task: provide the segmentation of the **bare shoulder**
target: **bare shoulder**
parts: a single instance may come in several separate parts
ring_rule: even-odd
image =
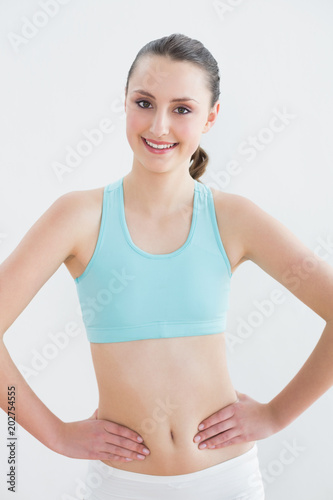
[[[62,226],[64,230],[68,231],[68,236],[72,246],[71,252],[65,260],[74,256],[79,247],[82,240],[90,233],[94,226],[98,226],[99,219],[101,215],[102,209],[103,193],[104,187],[95,189],[72,191],[65,194],[56,199],[42,217],[48,217],[56,226]]]
[[[62,197],[63,199],[61,203],[65,214],[67,214],[71,217],[73,224],[73,231],[75,235],[73,247],[71,253],[64,262],[68,270],[73,278],[80,276],[83,272],[93,253],[96,245],[99,233],[102,214],[104,187],[94,189],[81,191],[75,191],[68,193]]]
[[[267,239],[268,233],[275,233],[280,237],[283,232],[285,237],[289,231],[289,236],[291,235],[290,231],[278,220],[271,215],[250,199],[241,195],[223,192],[215,189],[211,189],[213,194],[216,213],[218,223],[227,238],[229,234],[231,239],[240,243],[242,247],[242,260],[253,259],[254,255],[253,250],[255,246],[264,245]]]
[[[74,223],[78,223],[74,228],[79,242],[81,236],[85,236],[92,228],[92,226],[98,225],[102,212],[102,208],[104,187],[97,188],[88,190],[74,191],[67,193],[59,198],[59,206],[62,205],[65,214],[71,217]]]
[[[227,193],[214,188],[210,188],[213,194],[214,202],[216,208],[224,209],[228,213],[232,212],[236,212],[240,210],[242,211],[246,205],[253,203],[247,198],[241,195],[231,193]]]
[[[244,225],[257,222],[259,217],[265,215],[269,214],[259,207],[255,202],[244,196],[236,194],[223,192],[219,190],[211,188],[213,195],[216,214],[219,218],[224,219],[224,224],[232,224],[235,230],[238,229],[244,229]]]
[[[67,266],[71,262],[76,262],[76,255],[80,255],[81,250],[88,238],[92,238],[98,231],[100,216],[102,205],[103,188],[86,191],[75,191],[67,193],[57,198],[29,229],[14,250],[0,265],[0,310],[6,312],[0,316],[0,334],[4,333],[40,289],[64,262]],[[89,244],[85,250],[89,251]]]
[[[216,215],[220,235],[222,242],[230,262],[232,273],[240,264],[248,259],[245,246],[244,230],[250,220],[254,221],[255,216],[252,210],[256,205],[249,199],[241,195],[223,192],[217,189],[211,188],[213,196]],[[252,212],[253,217],[250,216]]]
[[[287,226],[246,197],[214,191],[215,207],[222,240],[232,266],[245,260],[250,260],[290,291],[299,299],[326,321],[333,320],[332,314],[333,294],[333,270],[332,266],[303,243]]]

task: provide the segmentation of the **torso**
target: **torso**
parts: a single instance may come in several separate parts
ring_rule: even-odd
[[[225,341],[223,332],[213,335],[143,340],[104,344],[91,343],[91,350],[99,391],[99,403],[98,418],[113,421],[137,431],[142,436],[151,453],[143,461],[135,460],[131,462],[104,461],[115,468],[146,474],[159,475],[174,475],[191,473],[217,464],[242,454],[252,448],[253,442],[232,445],[224,448],[199,450],[193,438],[198,431],[198,424],[205,418],[235,401],[237,397],[227,370]],[[126,206],[126,221],[133,241],[142,249],[150,253],[169,253],[184,245],[190,228],[191,216],[188,221],[188,227],[184,229],[184,218],[176,216],[164,222],[143,221]],[[73,278],[82,274],[94,251],[98,237],[102,206],[103,188],[83,192],[91,209],[91,216],[80,233],[80,241],[74,254],[64,262]],[[231,205],[235,205],[237,196],[212,189],[218,224],[225,249],[233,272],[243,260],[240,240],[235,229],[235,220],[231,216]]]

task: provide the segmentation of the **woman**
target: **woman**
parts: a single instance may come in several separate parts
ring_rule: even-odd
[[[208,188],[199,179],[206,169],[208,157],[199,145],[201,134],[209,131],[216,121],[219,110],[219,71],[215,59],[200,42],[178,33],[151,42],[141,49],[130,69],[126,85],[127,138],[134,154],[132,169],[129,174],[103,188],[64,194],[43,214],[0,268],[0,329],[2,336],[41,287],[64,262],[75,281],[93,358],[99,391],[99,407],[90,419],[70,423],[59,420],[35,395],[14,365],[3,343],[1,349],[1,407],[7,412],[7,387],[15,385],[20,396],[17,405],[18,422],[47,447],[68,457],[89,459],[86,486],[86,498],[101,500],[117,498],[146,499],[264,499],[264,492],[258,462],[256,441],[272,435],[288,425],[333,385],[333,272],[329,265],[317,257],[281,224],[244,197]],[[235,391],[227,371],[224,334],[231,276],[239,265],[249,258],[292,292],[327,322],[321,338],[310,357],[292,381],[269,403],[263,404]]]

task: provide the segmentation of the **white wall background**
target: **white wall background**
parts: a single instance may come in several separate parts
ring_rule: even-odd
[[[128,70],[138,50],[148,41],[177,31],[201,40],[218,60],[221,71],[221,109],[218,121],[201,143],[210,155],[210,164],[202,180],[220,189],[246,196],[282,222],[313,250],[320,245],[327,261],[333,265],[332,191],[333,39],[333,3],[329,0],[226,0],[218,5],[211,0],[169,0],[164,5],[153,1],[61,0],[0,2],[0,65],[1,69],[0,98],[0,260],[6,258],[31,226],[56,198],[69,191],[98,187],[114,181],[131,170],[132,154],[125,135],[125,122],[121,99]],[[227,331],[239,337],[239,343],[228,347],[229,366],[235,388],[262,402],[272,399],[296,373],[318,341],[325,322],[272,278],[248,261],[233,276],[231,302]],[[26,375],[29,384],[49,408],[65,421],[84,419],[91,415],[97,406],[98,399],[89,347],[79,315],[75,284],[63,265],[37,295],[5,335],[5,342],[15,362],[27,374],[36,351],[42,353],[51,340],[49,335],[66,329],[71,321],[81,329],[78,335],[69,339],[68,345],[36,372]],[[332,458],[333,436],[333,394],[331,389],[288,427],[268,439],[257,442],[268,500],[327,500],[333,498]],[[18,445],[18,463],[17,500],[51,500],[80,498],[75,492],[80,478],[84,478],[86,461],[70,459],[51,452],[20,427]],[[85,138],[82,131],[97,128],[103,118],[111,119],[115,129],[75,167],[60,178],[55,175],[54,162],[65,162],[66,152]],[[273,289],[283,290],[285,300],[244,339],[237,334],[239,319],[247,320],[257,308],[253,301],[268,299]],[[0,498],[14,498],[6,489],[7,453],[6,447],[7,421],[5,414],[0,412]],[[293,116],[280,133],[264,131],[276,109]],[[258,137],[262,147],[251,157],[238,149],[251,136]],[[238,174],[227,177],[231,160],[240,165]],[[60,7],[55,15],[41,15],[49,4]],[[285,463],[283,449],[294,447],[294,455],[288,452],[289,464]],[[26,27],[30,23],[38,24],[34,34],[30,24],[30,39]]]

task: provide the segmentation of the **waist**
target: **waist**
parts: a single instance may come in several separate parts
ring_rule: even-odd
[[[129,482],[131,481],[161,485],[165,484],[182,487],[189,484],[195,480],[199,480],[210,481],[222,476],[224,483],[227,479],[227,474],[232,479],[233,483],[239,485],[241,477],[241,466],[246,474],[247,486],[249,486],[249,478],[251,473],[253,483],[261,479],[260,470],[258,470],[258,448],[256,442],[252,442],[243,453],[239,454],[233,458],[228,459],[213,465],[202,468],[189,473],[168,474],[162,475],[157,474],[139,473],[127,470],[123,470],[108,465],[99,460],[89,462],[89,472],[99,471],[104,478],[111,478],[110,489],[114,486],[114,482],[115,478],[124,479]]]
[[[228,373],[226,361],[224,336],[223,334],[171,339],[160,339],[110,344],[91,344],[99,391],[99,407],[98,418],[112,421],[132,429],[139,433],[144,440],[143,444],[150,450],[150,454],[143,460],[134,460],[128,463],[109,460],[102,461],[106,464],[117,469],[152,475],[174,475],[191,473],[215,465],[243,454],[253,446],[253,442],[242,443],[218,449],[199,449],[193,438],[198,432],[198,425],[202,420],[235,401],[237,397]]]
[[[158,418],[163,417],[163,409],[160,407],[156,407],[160,411],[160,416],[155,411],[156,416],[151,418],[149,417],[141,421],[146,428],[145,432],[142,432],[142,425],[131,425],[130,428],[135,430],[140,433],[144,440],[142,444],[150,449],[150,454],[143,460],[134,460],[128,463],[109,460],[103,460],[104,464],[117,470],[121,470],[143,474],[161,476],[167,476],[189,474],[226,462],[242,455],[253,448],[254,442],[248,442],[232,445],[218,449],[198,449],[198,443],[193,442],[194,435],[198,432],[197,426],[200,419],[196,418],[195,414],[188,418],[180,419],[176,426],[171,426],[168,421],[161,422]],[[118,418],[115,422],[125,425]],[[114,421],[113,417],[109,418]]]

